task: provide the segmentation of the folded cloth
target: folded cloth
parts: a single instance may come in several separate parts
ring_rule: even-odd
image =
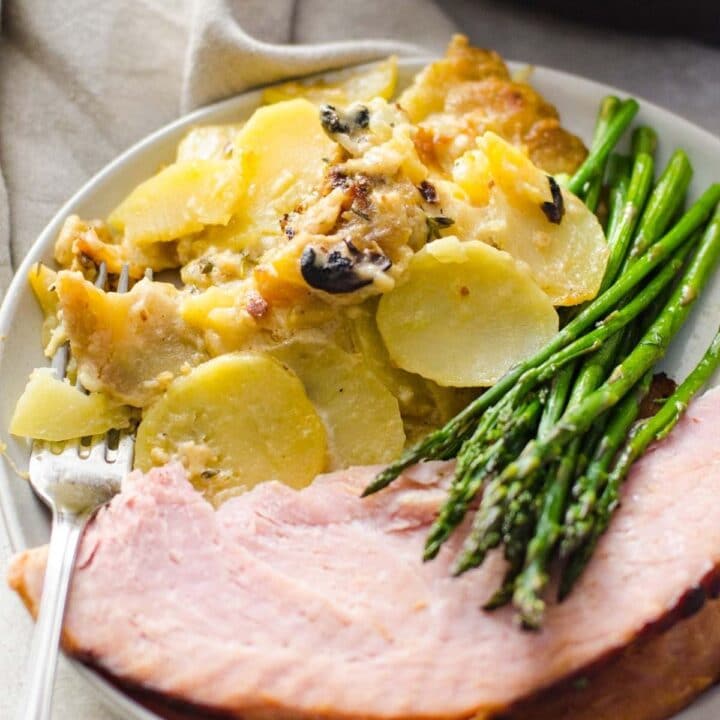
[[[454,27],[431,0],[366,0],[362,2],[315,0],[275,0],[271,4],[264,0],[247,0],[241,3],[231,0],[197,0],[191,26],[182,102],[183,109],[187,110],[250,88],[284,79],[360,63],[392,54],[411,55],[425,54],[430,50],[442,50]],[[373,40],[360,38],[379,35],[397,39]],[[290,44],[298,41],[311,44]]]
[[[0,167],[5,176],[9,205],[5,204],[0,174],[0,298],[10,275],[10,263],[18,264],[44,225],[72,192],[126,147],[184,111],[253,87],[286,78],[354,64],[393,53],[408,55],[443,49],[454,26],[432,0],[333,0],[116,0],[112,3],[88,3],[83,0],[1,0],[3,16],[0,44]]]
[[[2,175],[0,175],[0,300],[2,297],[5,289],[8,285],[12,274],[9,239],[10,235],[9,228],[9,210],[7,194]]]

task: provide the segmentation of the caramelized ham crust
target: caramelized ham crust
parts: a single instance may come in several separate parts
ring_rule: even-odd
[[[496,556],[481,569],[454,580],[448,573],[450,562],[463,533],[432,563],[419,562],[424,535],[444,495],[449,465],[418,465],[385,492],[362,501],[358,495],[375,469],[358,468],[320,477],[302,492],[269,482],[213,511],[190,487],[179,465],[129,476],[122,493],[97,516],[84,537],[65,624],[67,648],[122,682],[236,718],[509,718],[529,720],[572,718],[656,720],[681,707],[720,673],[717,601],[689,620],[681,619],[716,591],[715,572],[720,565],[720,448],[715,440],[720,391],[712,391],[694,403],[673,433],[637,464],[625,488],[623,504],[583,578],[565,603],[549,607],[543,632],[535,634],[518,631],[509,609],[487,614],[478,609],[502,576],[502,560]],[[34,612],[40,595],[46,551],[39,549],[21,553],[11,565],[10,582]]]

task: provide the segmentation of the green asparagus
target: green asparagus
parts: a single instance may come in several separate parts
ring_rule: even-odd
[[[620,138],[627,128],[639,109],[638,103],[632,99],[622,101],[613,116],[601,141],[594,147],[568,184],[568,189],[575,194],[580,194],[584,189],[587,183],[593,176],[597,175]]]
[[[641,456],[651,442],[662,439],[670,432],[685,411],[691,399],[708,381],[720,364],[720,330],[700,362],[685,380],[665,402],[659,412],[639,425],[630,435],[613,468],[600,501],[600,507],[594,519],[594,525],[587,541],[571,557],[564,571],[562,584],[563,597],[567,594],[586,566],[601,536],[607,528],[613,513],[619,504],[619,494],[620,488],[635,460]]]

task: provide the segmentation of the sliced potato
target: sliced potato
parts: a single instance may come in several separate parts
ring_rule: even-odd
[[[558,317],[548,297],[535,283],[528,272],[508,254],[479,241],[460,242],[456,237],[444,237],[427,245],[411,259],[405,282],[381,298],[377,316],[378,326],[393,361],[403,368],[446,386],[488,386],[494,384],[511,366],[533,354],[558,331]]]
[[[41,263],[34,263],[28,274],[28,281],[44,315],[41,336],[43,347],[47,347],[51,341],[53,334],[59,323],[57,313],[59,300],[55,284],[58,273]]]
[[[28,274],[28,280],[35,296],[45,316],[52,316],[56,315],[59,301],[55,285],[57,277],[57,273],[42,263],[34,263]]]
[[[478,141],[479,150],[469,152],[459,160],[455,173],[455,179],[474,201],[479,202],[487,207],[487,222],[476,224],[473,237],[505,250],[515,258],[527,264],[536,281],[550,297],[555,305],[574,305],[592,299],[599,290],[608,257],[607,244],[598,218],[572,193],[561,189],[564,212],[559,222],[552,222],[543,210],[543,204],[552,201],[549,177],[531,162],[525,154],[493,133],[487,132]]]
[[[233,141],[237,134],[242,129],[242,124],[228,124],[226,125],[209,125],[196,127],[189,131],[181,141],[178,146],[176,157],[177,162],[196,160],[226,160],[233,156]]]
[[[108,222],[117,232],[123,232],[127,243],[146,244],[170,241],[202,230],[205,226],[226,225],[237,207],[242,194],[241,163],[233,160],[203,160],[195,159],[172,164],[136,187],[109,216]]]
[[[187,295],[182,299],[179,310],[182,319],[191,327],[204,333],[206,345],[211,354],[215,355],[242,349],[247,342],[257,330],[257,325],[246,309],[247,297],[245,285],[241,280],[217,286],[212,286],[200,293]]]
[[[315,190],[319,188],[328,166],[337,156],[339,146],[326,135],[320,122],[318,108],[307,100],[298,98],[259,109],[253,114],[235,139],[234,152],[245,159],[247,195],[238,214],[237,232],[260,235],[267,234],[281,235],[279,221],[283,215],[293,210]]]
[[[389,355],[376,323],[377,302],[374,298],[359,307],[353,309],[350,329],[353,345],[373,372],[396,398],[403,416],[433,420],[440,420],[434,417],[435,405],[433,396],[428,386],[428,381],[418,375],[406,371],[394,365]]]
[[[129,426],[131,414],[128,407],[119,405],[100,393],[86,394],[66,381],[59,379],[51,368],[39,368],[34,370],[15,408],[10,425],[10,432],[15,435],[41,440],[60,441],[104,433],[113,428],[123,428]]]
[[[388,100],[393,96],[397,82],[397,58],[393,56],[364,70],[337,73],[335,78],[329,81],[314,79],[287,82],[265,89],[262,98],[264,104],[270,104],[301,97],[315,104],[331,104],[341,106],[356,102],[367,102],[378,96]]]
[[[71,345],[72,353],[77,362],[79,377],[85,387],[92,391],[103,391],[118,401],[140,407],[147,405],[159,395],[176,374],[205,359],[201,333],[182,321],[179,311],[179,293],[172,284],[141,280],[126,294],[105,292],[95,287],[79,273],[63,271],[58,274],[57,285],[64,327]]]
[[[330,470],[356,465],[388,462],[398,456],[405,442],[405,435],[397,401],[367,366],[359,355],[346,353],[338,347],[328,343],[296,340],[277,347],[270,352],[295,372],[303,383],[308,396],[316,408],[327,429]]]
[[[194,485],[209,499],[227,497],[229,488],[249,489],[263,481],[276,480],[297,488],[305,487],[324,467],[326,455],[325,430],[299,379],[278,361],[266,356],[248,353],[224,355],[200,365],[187,375],[176,379],[162,398],[147,410],[138,429],[135,463],[142,471],[176,458],[184,464]]]

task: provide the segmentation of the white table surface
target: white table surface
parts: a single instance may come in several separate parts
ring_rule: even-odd
[[[720,135],[720,50],[681,39],[653,39],[586,28],[540,14],[512,10],[498,2],[483,2],[479,0],[445,0],[443,7],[459,28],[478,44],[495,48],[507,57],[557,67],[617,86],[645,97],[682,115],[715,133]],[[0,587],[0,720],[13,717],[20,694],[31,628],[31,623],[19,600],[10,592]],[[101,706],[62,658],[57,679],[53,717],[58,720],[103,720],[115,717]],[[5,573],[11,550],[4,533],[0,532],[0,572]],[[37,218],[38,231],[49,218]]]

